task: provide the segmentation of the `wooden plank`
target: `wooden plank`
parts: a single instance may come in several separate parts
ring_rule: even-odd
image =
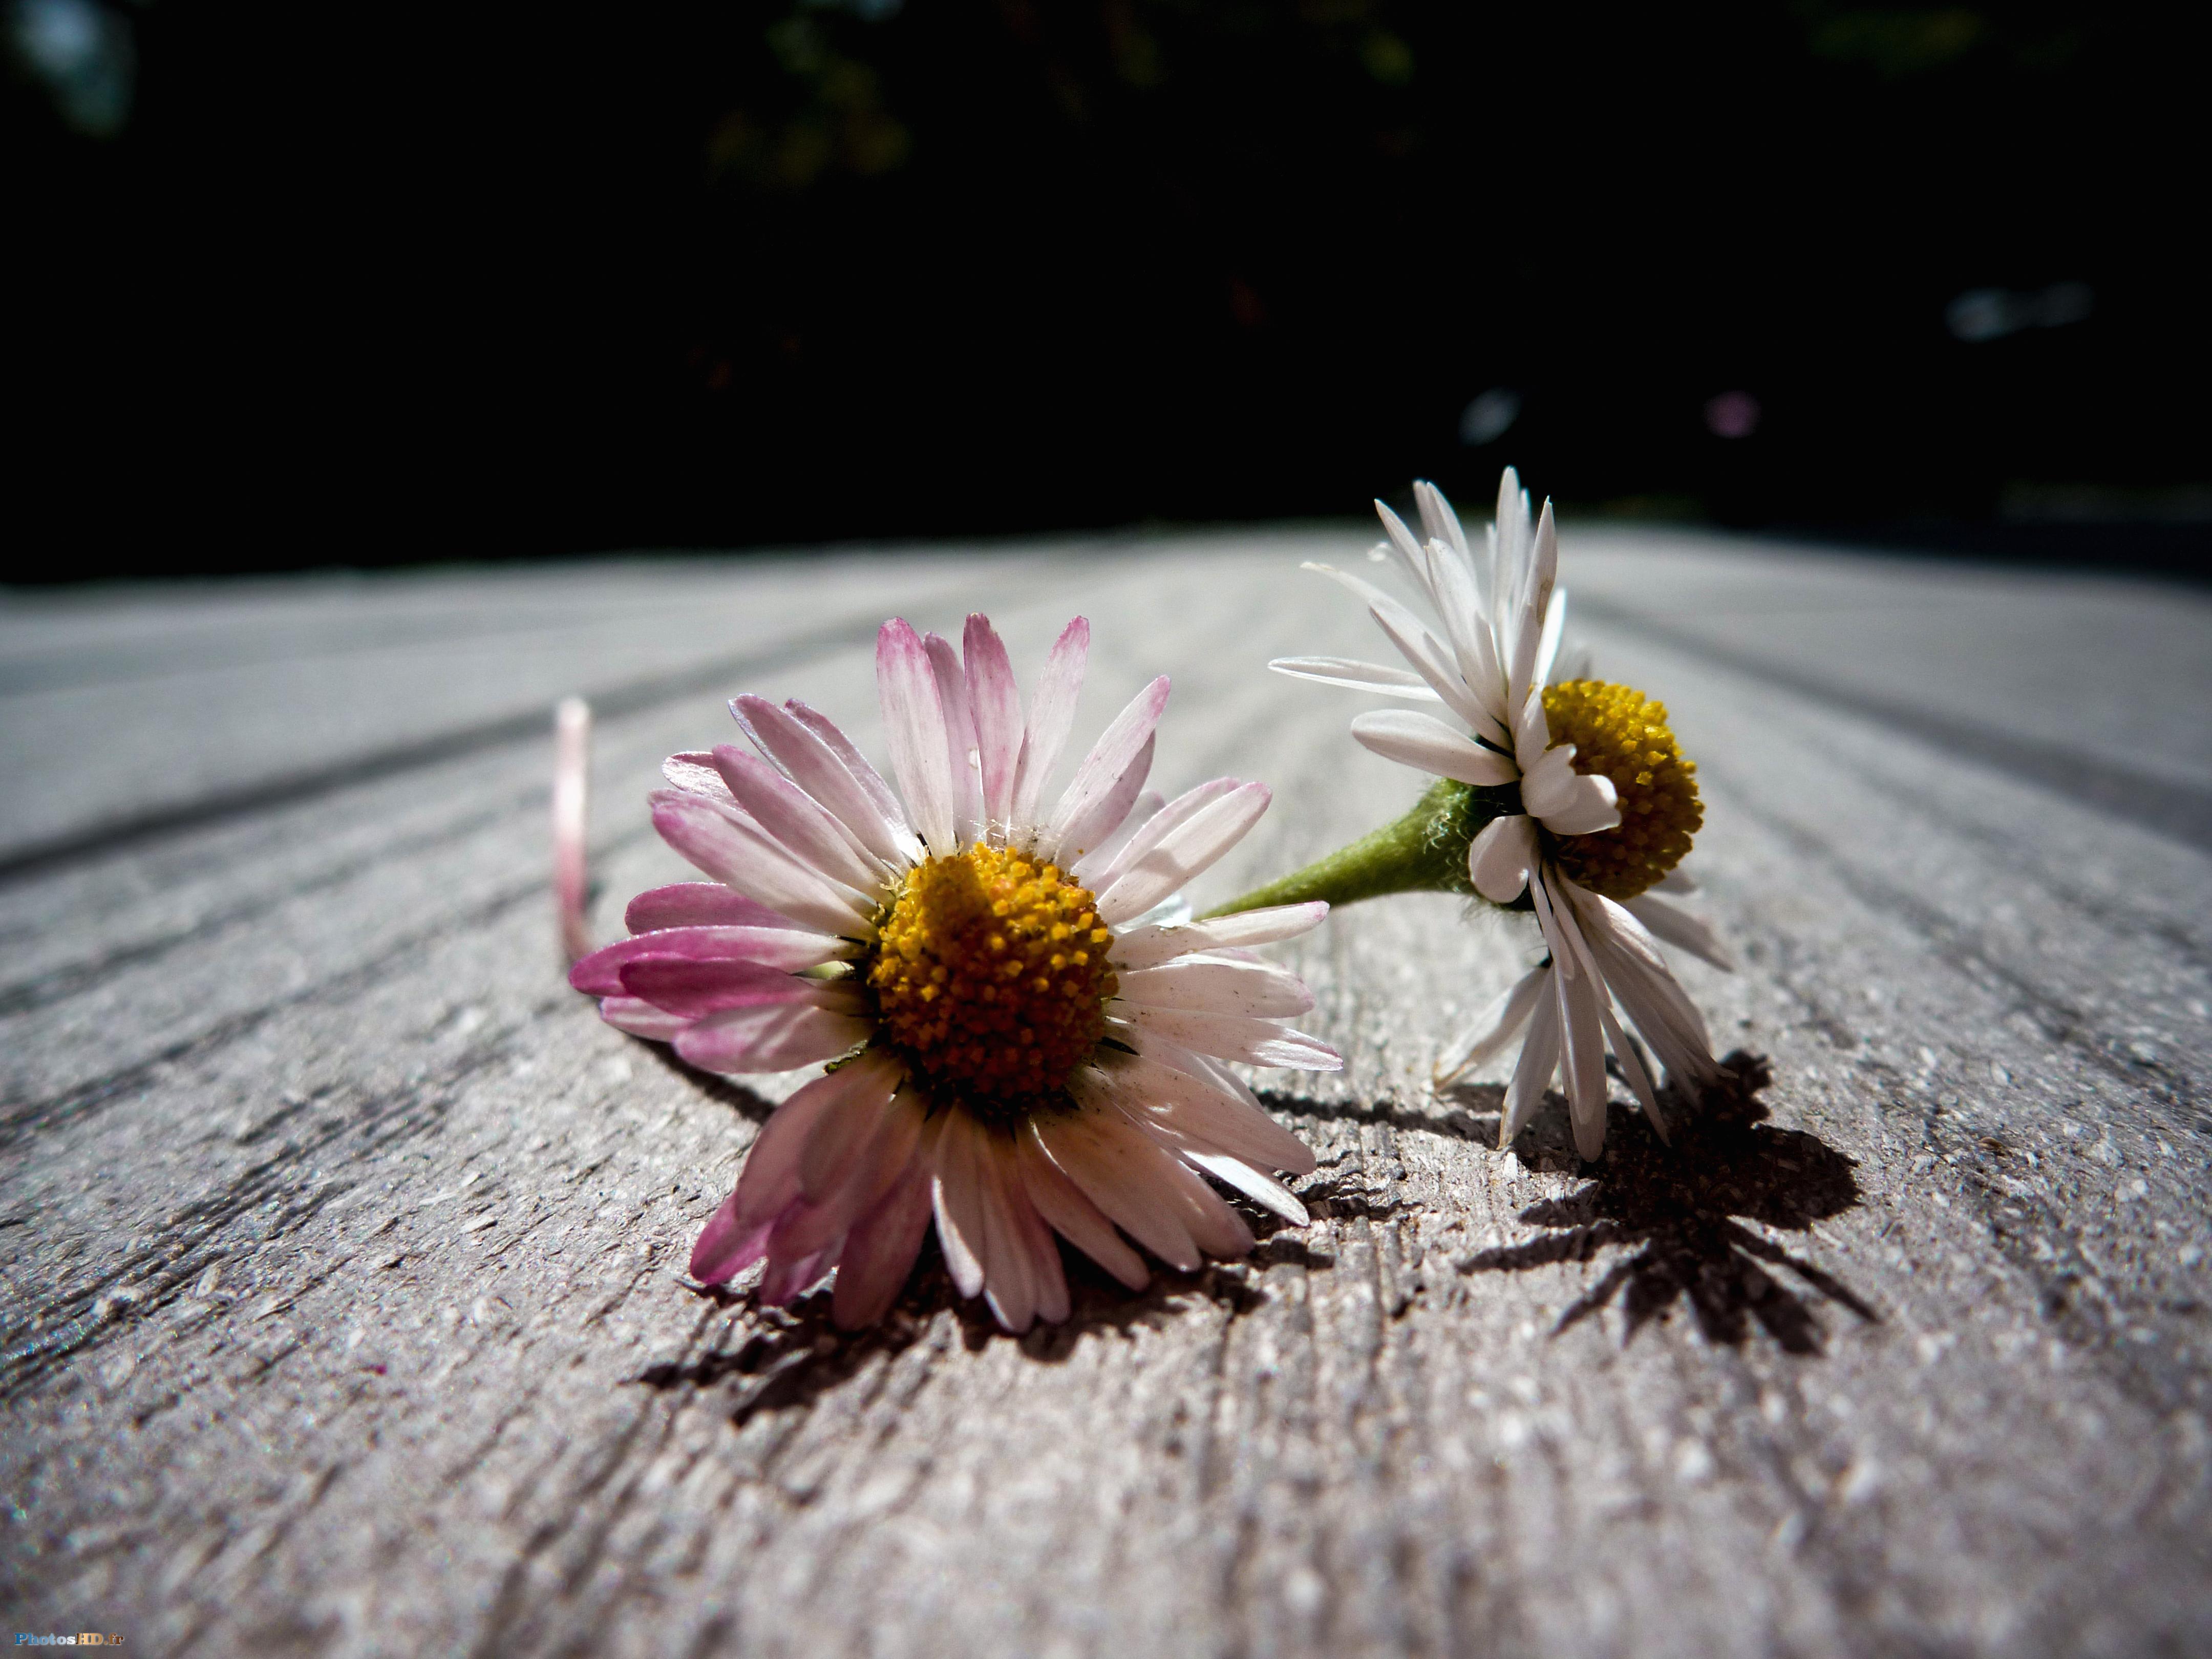
[[[1308,1229],[1274,1229],[1252,1259],[1129,1295],[1079,1267],[1076,1318],[1016,1342],[954,1299],[933,1255],[882,1332],[841,1337],[815,1301],[781,1315],[686,1283],[688,1245],[782,1089],[706,1081],[603,1026],[559,982],[544,889],[543,702],[577,684],[612,694],[596,762],[603,929],[628,893],[680,869],[642,826],[658,756],[720,738],[720,696],[754,688],[807,696],[876,741],[866,629],[893,610],[940,629],[986,605],[1028,665],[1074,609],[1097,625],[1088,726],[1161,670],[1177,679],[1155,776],[1177,786],[1224,770],[1273,782],[1277,807],[1206,888],[1219,895],[1324,850],[1403,806],[1411,781],[1346,737],[1358,698],[1266,676],[1270,654],[1377,649],[1363,617],[1297,561],[1359,558],[1364,538],[1315,531],[780,567],[589,568],[519,578],[380,579],[374,593],[271,582],[166,629],[161,598],[0,617],[0,738],[12,769],[57,799],[9,811],[6,844],[40,850],[0,884],[0,1237],[5,1607],[15,1630],[114,1629],[152,1650],[861,1653],[2187,1651],[2212,1641],[2206,1075],[2212,878],[2188,802],[2212,780],[2200,724],[2209,618],[2197,594],[1666,537],[1569,538],[1569,568],[1601,671],[1665,697],[1706,785],[1698,866],[1744,971],[1683,970],[1723,1045],[1765,1057],[1771,1081],[1661,1152],[1618,1108],[1607,1162],[1577,1167],[1556,1112],[1500,1155],[1494,1082],[1432,1096],[1433,1048],[1516,972],[1527,940],[1442,898],[1378,902],[1287,949],[1350,1064],[1340,1079],[1268,1075],[1271,1103],[1321,1151]],[[212,733],[180,784],[160,757],[246,708],[295,710],[301,732]],[[433,665],[382,722],[356,719],[414,659]],[[155,719],[133,649],[167,641]],[[333,641],[448,626],[435,649]],[[115,762],[95,784],[68,775],[88,746]],[[2094,789],[2069,787],[2068,760],[2106,764]],[[355,781],[302,776],[383,754]]]

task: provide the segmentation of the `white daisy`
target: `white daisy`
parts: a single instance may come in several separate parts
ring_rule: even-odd
[[[761,1300],[784,1304],[836,1270],[833,1313],[848,1328],[878,1319],[906,1279],[932,1218],[954,1282],[1016,1333],[1070,1310],[1055,1232],[1134,1289],[1149,1276],[1130,1239],[1182,1271],[1250,1249],[1253,1234],[1202,1176],[1212,1176],[1297,1223],[1305,1210],[1268,1171],[1310,1172],[1313,1153],[1272,1120],[1228,1063],[1334,1070],[1335,1051],[1287,1024],[1314,1004],[1301,980],[1249,948],[1308,932],[1328,908],[1315,902],[1194,923],[1176,895],[1248,833],[1270,801],[1264,785],[1218,778],[1168,802],[1144,789],[1170,683],[1156,679],[1115,720],[1048,807],[1044,787],[1067,738],[1088,654],[1089,623],[1079,617],[1060,635],[1025,718],[1005,647],[984,617],[969,617],[963,649],[894,620],[879,632],[876,672],[896,793],[830,720],[804,704],[740,696],[731,706],[757,755],[732,746],[672,757],[653,814],[664,839],[714,880],[643,893],[628,910],[633,937],[580,961],[571,983],[601,997],[605,1018],[715,1073],[767,1072],[834,1062],[779,1107],[751,1147],[734,1192],[704,1228],[690,1261],[695,1278],[722,1283],[765,1257]]]
[[[1650,890],[1689,884],[1674,871],[1702,821],[1692,764],[1680,757],[1662,707],[1627,687],[1555,676],[1567,598],[1556,586],[1557,533],[1549,502],[1532,522],[1528,498],[1508,468],[1483,556],[1475,556],[1449,501],[1430,483],[1415,485],[1425,540],[1379,501],[1386,544],[1442,623],[1441,637],[1413,610],[1358,577],[1317,565],[1358,593],[1413,672],[1337,658],[1285,658],[1270,665],[1290,675],[1443,705],[1461,726],[1415,710],[1376,711],[1355,719],[1352,734],[1372,750],[1444,780],[1404,823],[1368,838],[1364,882],[1285,880],[1248,897],[1255,902],[1291,892],[1335,899],[1426,885],[1452,886],[1535,915],[1549,956],[1492,1007],[1437,1065],[1438,1082],[1447,1084],[1523,1038],[1501,1120],[1501,1146],[1516,1135],[1556,1076],[1562,1075],[1579,1152],[1597,1157],[1605,1136],[1607,1047],[1658,1133],[1667,1133],[1644,1056],[1624,1036],[1621,1017],[1636,1028],[1670,1077],[1695,1089],[1720,1077],[1702,1019],[1656,948],[1661,938],[1725,968],[1728,957],[1705,926]],[[1464,868],[1435,869],[1439,853],[1464,847]]]

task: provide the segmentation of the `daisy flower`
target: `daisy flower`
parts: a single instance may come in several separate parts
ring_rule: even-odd
[[[1334,1070],[1335,1051],[1287,1024],[1314,1004],[1302,981],[1249,948],[1307,933],[1328,911],[1315,901],[1194,923],[1178,893],[1248,833],[1271,799],[1265,786],[1223,777],[1167,801],[1144,788],[1170,683],[1155,679],[1109,726],[1055,799],[1045,788],[1068,737],[1088,652],[1088,622],[1070,622],[1053,650],[1025,716],[1005,646],[981,615],[968,618],[962,650],[895,619],[879,631],[876,670],[896,791],[830,720],[803,703],[740,696],[731,706],[750,746],[672,757],[651,806],[663,839],[713,879],[647,891],[628,908],[632,937],[584,958],[570,975],[612,1024],[717,1073],[771,1072],[830,1062],[778,1108],[750,1148],[735,1188],[698,1237],[690,1270],[702,1283],[723,1283],[765,1257],[761,1301],[783,1304],[836,1270],[833,1316],[848,1328],[880,1318],[906,1279],[933,1219],[952,1279],[1013,1333],[1070,1311],[1056,1234],[1133,1289],[1149,1277],[1132,1240],[1179,1270],[1249,1250],[1254,1236],[1206,1175],[1300,1224],[1305,1210],[1269,1171],[1311,1172],[1312,1152],[1270,1118],[1229,1063]]]
[[[1558,673],[1567,596],[1557,585],[1557,531],[1548,501],[1535,519],[1511,469],[1506,470],[1487,543],[1478,557],[1449,503],[1431,484],[1415,485],[1424,537],[1376,502],[1389,538],[1376,556],[1395,559],[1440,625],[1358,576],[1315,565],[1358,592],[1409,668],[1314,656],[1271,663],[1283,673],[1441,706],[1451,721],[1417,708],[1370,712],[1353,720],[1352,735],[1368,749],[1437,778],[1414,812],[1316,866],[1237,902],[1230,909],[1295,897],[1336,902],[1422,888],[1463,892],[1534,915],[1547,953],[1437,1063],[1437,1083],[1445,1085],[1522,1039],[1501,1119],[1500,1146],[1517,1134],[1557,1075],[1563,1079],[1578,1152],[1596,1158],[1606,1133],[1607,1048],[1658,1134],[1667,1136],[1650,1067],[1623,1026],[1633,1026],[1669,1078],[1694,1091],[1720,1078],[1703,1021],[1656,948],[1661,939],[1725,968],[1727,954],[1703,923],[1653,893],[1691,886],[1675,870],[1703,820],[1692,763],[1682,757],[1662,706],[1631,688]]]

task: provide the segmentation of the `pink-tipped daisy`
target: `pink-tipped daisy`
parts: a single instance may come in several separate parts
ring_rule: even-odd
[[[1328,908],[1310,902],[1193,923],[1177,895],[1249,831],[1269,803],[1267,787],[1224,777],[1166,801],[1144,789],[1169,682],[1156,679],[1112,722],[1049,805],[1045,787],[1068,736],[1087,655],[1089,623],[1078,617],[1060,635],[1025,716],[1004,644],[981,615],[968,618],[963,649],[894,620],[878,634],[877,673],[896,792],[830,720],[805,704],[741,696],[731,706],[752,746],[672,757],[652,809],[662,837],[714,880],[647,891],[629,907],[632,937],[580,961],[570,976],[613,1023],[714,1073],[770,1072],[831,1062],[778,1108],[750,1149],[735,1189],[701,1234],[690,1266],[701,1282],[723,1283],[765,1257],[760,1299],[785,1304],[836,1271],[833,1316],[848,1328],[879,1319],[904,1283],[933,1218],[954,1283],[1012,1332],[1067,1316],[1070,1304],[1055,1233],[1133,1289],[1149,1279],[1133,1240],[1179,1270],[1251,1248],[1250,1229],[1204,1176],[1211,1176],[1296,1223],[1305,1211],[1270,1171],[1310,1172],[1311,1151],[1270,1118],[1229,1063],[1334,1070],[1337,1054],[1287,1024],[1314,1002],[1300,979],[1249,949],[1310,931]]]

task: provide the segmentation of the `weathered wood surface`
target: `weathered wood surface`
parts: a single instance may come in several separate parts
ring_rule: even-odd
[[[687,1285],[685,1255],[776,1094],[703,1080],[602,1025],[561,983],[546,885],[547,707],[572,688],[599,702],[594,823],[602,933],[629,891],[679,873],[641,807],[661,753],[720,738],[720,697],[747,688],[805,696],[875,738],[868,640],[888,613],[942,628],[988,607],[1028,668],[1073,611],[1097,624],[1088,726],[1157,671],[1177,679],[1154,777],[1175,787],[1227,769],[1276,785],[1276,809],[1200,897],[1319,853],[1401,807],[1413,782],[1348,740],[1358,697],[1265,675],[1271,653],[1380,649],[1363,617],[1297,561],[1361,556],[1352,529],[742,562],[653,564],[0,600],[0,1244],[6,1631],[117,1631],[146,1653],[2139,1653],[2212,1651],[2212,1277],[2205,1194],[2212,1139],[2212,606],[2200,592],[1669,537],[1571,534],[1568,574],[1602,671],[1664,697],[1704,778],[1710,818],[1693,861],[1743,971],[1682,970],[1725,1048],[1765,1057],[1764,1121],[1709,1120],[1663,1154],[1618,1109],[1607,1162],[1577,1168],[1556,1115],[1499,1155],[1494,1085],[1431,1097],[1431,1048],[1513,972],[1527,941],[1437,898],[1362,906],[1292,951],[1350,1064],[1340,1079],[1268,1078],[1279,1112],[1321,1149],[1310,1229],[1274,1231],[1252,1260],[1130,1296],[1083,1272],[1073,1322],[1012,1341],[952,1301],[932,1254],[885,1330],[848,1340],[811,1301],[787,1316]]]

